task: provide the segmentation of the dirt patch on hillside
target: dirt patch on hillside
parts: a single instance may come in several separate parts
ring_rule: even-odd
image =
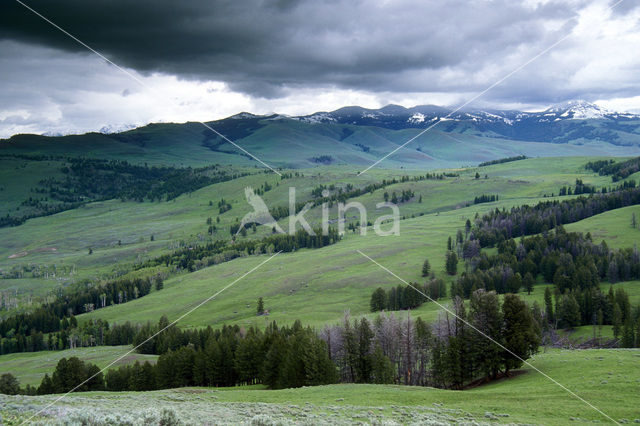
[[[479,379],[471,383],[464,387],[464,389],[470,389],[478,387],[484,385],[510,379],[529,372],[526,370],[514,370],[510,371],[508,375],[504,374],[505,373],[500,373],[496,379],[485,378]]]
[[[36,253],[47,252],[56,252],[58,248],[52,247],[42,247],[33,250],[27,251],[22,251],[8,256],[9,259],[12,259],[24,257],[30,254]]]
[[[181,389],[176,389],[173,391],[177,392],[191,394],[200,394],[208,392],[206,391],[208,390],[201,389],[183,388],[179,388]]]

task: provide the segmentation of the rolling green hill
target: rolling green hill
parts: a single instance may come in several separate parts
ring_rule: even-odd
[[[262,196],[268,206],[288,206],[288,186],[296,186],[298,200],[310,200],[312,189],[321,184],[343,186],[350,182],[358,187],[396,177],[398,173],[388,170],[374,170],[357,177],[352,167],[323,167],[322,172],[315,169],[302,170],[304,177],[294,177],[283,180],[274,175],[260,173],[209,186],[167,202],[100,201],[50,216],[31,219],[17,228],[0,228],[0,270],[9,271],[35,264],[58,268],[58,275],[38,278],[48,290],[57,285],[68,285],[83,278],[96,279],[116,274],[135,262],[151,258],[185,244],[201,243],[210,239],[230,240],[229,227],[252,208],[244,200],[243,190],[247,185],[257,188],[266,181],[274,188]],[[381,244],[400,254],[409,265],[401,269],[408,271],[407,279],[415,280],[424,257],[429,257],[436,271],[442,274],[444,249],[447,237],[463,226],[465,219],[498,206],[512,206],[539,201],[543,195],[557,193],[561,186],[572,184],[577,177],[596,186],[609,185],[609,178],[595,175],[583,169],[586,158],[565,159],[533,159],[501,164],[478,169],[482,179],[474,179],[475,169],[458,171],[459,177],[399,183],[353,198],[367,206],[370,222],[390,211],[375,209],[375,204],[383,201],[383,194],[411,190],[415,194],[411,200],[400,205],[400,213],[408,219],[401,223],[401,236],[380,238],[373,235],[362,238],[348,233],[343,241],[334,247],[320,249],[330,253],[335,251],[343,261],[353,256],[356,248],[363,250]],[[500,194],[500,202],[465,206],[480,194]],[[315,207],[305,216],[312,226],[320,224],[321,208]],[[216,203],[223,198],[233,206],[230,211],[220,214]],[[210,216],[219,230],[208,237],[206,221]],[[269,230],[259,227],[256,235],[250,232],[246,238],[258,238],[268,234]],[[19,280],[8,280],[3,286],[12,289]],[[330,218],[337,218],[336,206],[331,209]],[[295,258],[306,259],[304,254],[290,254]],[[167,285],[185,279],[182,274]],[[239,259],[236,263],[251,262],[251,259]],[[299,280],[309,282],[312,278],[304,276]],[[406,172],[409,176],[422,174],[418,172]],[[349,213],[349,222],[358,221]],[[334,281],[337,276],[328,276],[327,281]],[[286,219],[281,222],[286,229]]]
[[[158,419],[162,414],[162,408],[171,410],[183,423],[198,422],[202,417],[224,419],[226,423],[279,424],[300,423],[327,424],[391,424],[415,422],[421,424],[479,423],[502,424],[551,424],[564,425],[597,422],[607,424],[609,420],[529,367],[515,377],[465,391],[453,391],[419,387],[380,385],[336,385],[280,390],[264,390],[259,387],[245,387],[210,389],[202,388],[188,388],[150,392],[130,392],[118,393],[96,392],[69,395],[36,419],[53,423],[66,421],[139,422],[145,417]],[[637,350],[587,350],[577,351],[553,350],[535,356],[531,361],[534,366],[555,379],[620,423],[638,421],[638,412],[640,377],[636,365],[639,354]],[[6,424],[18,424],[54,400],[57,396],[15,397],[0,395],[1,413]]]
[[[321,165],[318,157],[329,156],[332,165],[350,165],[363,168],[370,165],[420,133],[421,127],[388,128],[382,123],[365,123],[355,120],[325,122],[278,116],[258,116],[246,115],[206,123],[258,158],[275,167],[294,168],[306,168]],[[233,145],[214,134],[200,123],[157,123],[121,133],[111,134],[94,133],[52,137],[33,135],[16,135],[0,142],[0,155],[41,155],[57,157],[80,157],[125,160],[134,163],[145,163],[157,165],[200,166],[215,164],[264,167]],[[385,160],[383,168],[430,169],[473,165],[483,161],[523,154],[532,157],[574,156],[581,155],[631,156],[640,154],[638,146],[632,141],[610,143],[603,135],[583,139],[578,131],[574,140],[555,143],[531,136],[519,139],[517,134],[510,137],[480,127],[475,129],[472,122],[443,122]]]
[[[248,174],[188,191],[168,201],[110,199],[91,202],[51,215],[29,219],[19,226],[0,228],[0,293],[14,302],[0,316],[29,311],[60,294],[120,277],[164,276],[164,287],[140,298],[89,312],[75,312],[80,323],[103,318],[111,324],[156,322],[164,314],[172,321],[267,259],[267,254],[250,255],[191,271],[164,264],[146,268],[139,265],[158,256],[200,245],[231,240],[230,228],[252,209],[245,199],[244,188],[270,188],[261,196],[271,209],[288,206],[289,187],[296,187],[297,201],[311,201],[318,188],[359,188],[396,178],[392,184],[348,198],[366,206],[370,223],[390,211],[375,208],[388,194],[408,192],[413,195],[400,204],[400,235],[379,237],[369,226],[365,235],[348,230],[341,240],[325,247],[283,252],[180,321],[182,328],[231,325],[264,327],[270,321],[289,325],[297,319],[316,328],[339,322],[347,310],[353,318],[374,317],[368,304],[374,288],[398,286],[399,281],[360,255],[362,251],[407,281],[425,282],[420,273],[423,260],[428,257],[435,275],[449,284],[456,278],[445,274],[446,239],[464,227],[465,221],[493,210],[574,197],[557,195],[562,186],[572,186],[577,179],[599,188],[613,185],[609,176],[600,176],[583,167],[592,157],[531,158],[482,167],[431,170],[434,174],[447,173],[443,178],[424,178],[425,170],[374,169],[358,177],[358,164],[337,164],[283,171],[285,178],[248,166],[227,168]],[[53,417],[64,411],[74,418],[99,399],[96,418],[107,418],[114,406],[120,409],[118,421],[158,415],[156,406],[169,406],[184,419],[206,414],[247,422],[260,415],[291,421],[332,419],[331,423],[362,421],[440,421],[554,424],[607,420],[530,368],[515,377],[464,391],[373,385],[334,385],[319,388],[275,391],[254,387],[226,389],[180,389],[138,394],[92,393],[72,396],[50,412]],[[639,379],[635,374],[636,350],[552,351],[534,356],[533,364],[616,419],[635,420]],[[13,371],[23,384],[35,384],[62,357],[74,355],[103,366],[130,348],[125,346],[2,355],[0,373]],[[65,160],[4,157],[3,208],[11,212],[48,173],[54,177]],[[611,248],[630,248],[639,239],[640,229],[630,227],[633,212],[640,218],[640,208],[634,206],[609,211],[566,226],[567,231],[590,232],[595,242],[605,240]],[[19,420],[51,401],[53,397],[2,397],[1,415],[6,424]],[[410,313],[432,323],[442,311],[435,303],[426,303]],[[614,283],[614,288],[625,288],[633,305],[640,303],[640,281]],[[520,292],[524,301],[543,303],[544,289],[553,285],[539,280],[530,295]],[[261,226],[237,237],[239,242],[265,238],[273,231]],[[576,342],[589,338],[594,328],[585,326],[568,332]],[[312,226],[320,225],[323,209],[315,205],[305,216]],[[269,316],[256,316],[256,300],[262,296]],[[499,195],[498,201],[474,204],[479,195]],[[348,210],[347,225],[359,222],[356,210]],[[218,206],[222,199],[232,207],[223,213]],[[22,185],[9,179],[27,173]],[[125,361],[145,360],[149,357],[137,354]],[[329,211],[331,219],[338,219],[335,204]],[[612,334],[608,325],[601,332],[605,338]],[[270,125],[264,125],[255,132],[267,132]],[[279,224],[286,229],[289,221],[284,217]],[[606,292],[611,284],[602,281],[601,288]],[[405,310],[393,314],[404,317]]]

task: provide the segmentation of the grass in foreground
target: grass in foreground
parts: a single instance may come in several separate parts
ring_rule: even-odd
[[[335,385],[273,391],[252,387],[209,389],[202,388],[169,390],[143,393],[116,393],[96,392],[70,395],[48,410],[39,420],[48,423],[61,423],[68,420],[127,421],[141,423],[145,417],[158,419],[162,414],[159,407],[170,409],[181,421],[200,423],[206,418],[224,424],[252,423],[259,424],[289,423],[340,424],[359,422],[369,424],[386,422],[430,424],[455,423],[484,423],[571,424],[587,422],[611,423],[608,419],[571,395],[530,367],[526,367],[523,374],[466,391],[455,391],[415,387],[383,385]],[[619,422],[640,420],[640,372],[637,368],[640,357],[640,350],[554,350],[539,354],[530,360],[532,364]],[[8,424],[18,422],[54,400],[56,396],[36,397],[16,397],[0,396],[3,420]]]

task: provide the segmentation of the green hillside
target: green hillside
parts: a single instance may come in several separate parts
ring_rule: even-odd
[[[51,215],[28,219],[19,226],[0,228],[0,289],[6,309],[1,312],[3,318],[36,310],[39,305],[117,280],[162,277],[163,287],[152,286],[149,294],[99,309],[73,312],[81,326],[104,319],[111,325],[157,323],[163,314],[172,321],[239,278],[233,286],[180,320],[179,327],[190,330],[236,325],[246,331],[251,325],[263,329],[272,321],[289,326],[297,320],[318,330],[340,322],[347,311],[352,318],[376,318],[370,311],[370,295],[378,286],[388,290],[401,282],[362,256],[363,252],[408,282],[425,283],[420,271],[426,257],[435,276],[444,280],[448,289],[466,268],[461,260],[456,276],[445,272],[446,241],[479,215],[543,201],[573,199],[576,195],[558,196],[561,187],[575,185],[577,179],[598,189],[614,185],[609,176],[600,176],[583,167],[592,157],[529,158],[482,167],[429,170],[373,169],[358,177],[358,165],[328,165],[298,169],[282,169],[283,177],[251,167],[228,167],[246,175],[187,191],[167,201],[109,199],[91,202]],[[191,388],[138,393],[84,393],[65,398],[45,420],[52,421],[63,411],[74,420],[86,415],[87,407],[101,401],[91,415],[116,422],[133,421],[144,416],[160,416],[158,406],[171,407],[184,421],[204,415],[223,416],[236,422],[249,422],[257,416],[284,421],[319,420],[336,423],[396,421],[559,424],[608,420],[528,366],[511,377],[462,391],[404,386],[347,384],[289,390],[268,390],[260,385],[214,389]],[[199,264],[191,270],[169,262],[149,266],[145,263],[178,250],[186,252],[208,243],[240,244],[269,237],[273,230],[260,226],[238,235],[233,243],[231,228],[252,209],[245,199],[245,187],[257,190],[272,211],[288,208],[289,187],[296,187],[297,202],[313,201],[320,188],[350,190],[380,185],[347,198],[366,207],[370,224],[390,210],[375,207],[387,197],[411,194],[400,202],[400,235],[378,236],[369,225],[364,236],[359,233],[357,209],[347,211],[345,236],[327,246],[283,252],[248,275],[242,276],[268,259],[269,254],[244,255],[209,266]],[[568,351],[542,348],[531,360],[532,364],[617,420],[635,420],[639,379],[632,373],[638,350],[609,349]],[[111,346],[0,355],[0,373],[11,372],[24,384],[37,384],[46,371],[51,373],[60,358],[74,356],[103,367],[132,347]],[[564,226],[568,232],[589,232],[595,244],[604,239],[611,248],[632,248],[640,235],[640,228],[631,226],[633,212],[640,219],[640,208],[633,206],[611,210]],[[28,171],[24,184],[8,183],[0,194],[6,202],[2,213],[15,211],[48,173],[55,174],[66,160],[5,158],[7,178]],[[0,411],[6,424],[18,421],[45,406],[52,396],[24,397],[1,396],[5,408]],[[539,277],[531,294],[518,293],[525,302],[544,306],[544,291],[556,286]],[[556,331],[576,346],[594,335],[592,325]],[[624,289],[633,308],[640,303],[640,280],[613,283],[613,290]],[[429,301],[409,313],[430,323],[438,319],[443,309]],[[321,225],[322,207],[317,204],[304,216],[313,227]],[[596,328],[597,336],[609,341],[613,336],[611,325]],[[117,365],[158,358],[136,353]],[[256,301],[262,297],[269,315],[256,316]],[[498,196],[498,201],[474,203],[481,195]],[[337,226],[337,205],[328,209],[333,226]],[[599,285],[605,294],[611,285],[605,278]],[[405,319],[407,311],[396,311],[393,315]],[[483,253],[497,253],[497,248],[484,248]],[[278,221],[287,230],[287,217]],[[439,302],[451,306],[449,296]],[[114,418],[113,406],[120,410]]]
[[[310,122],[276,116],[263,117],[256,116],[245,118],[230,118],[206,123],[258,158],[275,167],[294,168],[306,168],[320,165],[314,158],[329,154],[332,165],[368,166],[422,131],[418,128],[393,129],[368,125]],[[159,165],[202,166],[214,163],[239,166],[263,166],[228,142],[217,136],[200,123],[157,123],[121,133],[113,134],[90,133],[82,135],[51,137],[32,135],[17,135],[5,140],[0,140],[0,154],[37,155],[113,159]],[[569,143],[551,143],[533,139],[521,140],[507,139],[489,131],[472,131],[466,126],[449,128],[440,125],[386,159],[383,167],[396,169],[401,168],[431,169],[476,164],[483,161],[523,154],[531,157],[578,156],[629,156],[638,154],[638,148],[632,144],[612,144],[604,141],[580,140]]]
[[[394,278],[373,267],[355,250],[361,250],[409,281],[420,281],[420,267],[425,257],[429,259],[436,275],[444,278],[444,255],[447,238],[463,227],[465,220],[492,209],[536,203],[579,178],[595,186],[611,185],[607,176],[598,176],[583,169],[587,158],[531,159],[479,168],[481,179],[475,179],[476,169],[458,170],[459,177],[395,184],[352,199],[363,203],[368,208],[370,222],[389,211],[376,209],[374,204],[383,201],[383,192],[410,190],[415,194],[411,200],[400,205],[402,219],[399,236],[379,237],[370,230],[366,236],[348,232],[339,244],[319,249],[281,254],[255,276],[249,275],[223,296],[184,320],[187,325],[264,323],[265,319],[252,315],[257,297],[265,297],[272,319],[289,322],[297,318],[316,324],[338,320],[346,309],[358,315],[367,313],[370,292],[378,286],[398,285]],[[56,266],[59,275],[39,278],[28,277],[0,281],[2,287],[23,293],[22,301],[29,296],[40,297],[60,285],[67,286],[83,278],[96,279],[112,276],[135,262],[149,259],[178,247],[180,241],[189,244],[230,239],[229,227],[252,208],[244,200],[243,190],[247,185],[257,188],[267,180],[274,188],[262,196],[269,206],[287,206],[288,186],[296,186],[298,200],[309,200],[312,189],[321,184],[342,186],[353,181],[359,186],[392,178],[395,172],[375,169],[357,178],[348,167],[333,166],[318,172],[314,169],[300,171],[304,176],[282,180],[276,176],[262,173],[212,185],[168,202],[124,202],[115,200],[93,203],[51,216],[31,219],[18,228],[0,228],[0,270],[8,271],[34,264]],[[178,274],[166,281],[164,290],[132,302],[96,311],[88,316],[118,321],[131,320],[156,321],[164,312],[171,318],[262,261],[249,256],[188,274]],[[613,211],[567,226],[567,230],[591,231],[595,239],[604,238],[620,247],[632,247],[636,230],[628,229],[634,207]],[[499,194],[501,201],[473,205],[473,198],[479,194]],[[321,209],[317,206],[305,215],[312,226],[320,225]],[[207,217],[220,218],[216,232],[209,237],[206,223]],[[229,211],[219,215],[217,203],[222,197],[234,207]],[[256,235],[250,232],[246,238],[260,238],[270,231],[259,227]],[[423,305],[427,318],[434,318],[437,312]],[[330,217],[338,217],[335,206],[331,209]],[[599,235],[597,229],[606,229],[606,234]],[[348,215],[350,223],[360,219]],[[421,174],[408,171],[409,176]],[[591,225],[601,222],[600,228]]]
[[[190,388],[140,393],[133,392],[117,393],[93,392],[67,396],[37,419],[62,422],[66,419],[73,421],[139,421],[145,416],[161,416],[161,407],[173,411],[181,421],[188,423],[203,418],[223,418],[230,423],[269,424],[273,422],[351,424],[355,422],[368,424],[417,422],[421,424],[438,423],[544,424],[609,423],[609,420],[529,367],[515,377],[465,391],[451,391],[429,388],[383,385],[335,385],[284,390],[263,390],[258,387],[243,387],[214,389]],[[632,350],[587,350],[577,351],[554,350],[534,356],[531,361],[533,365],[558,381],[620,423],[637,421],[640,381],[636,366],[639,354]],[[15,397],[0,395],[3,420],[8,424],[17,424],[54,400],[55,396]]]
[[[362,186],[398,176],[395,171],[374,170],[357,177],[351,167],[333,167],[300,171],[304,176],[282,180],[275,175],[262,173],[209,186],[167,202],[138,202],[113,200],[93,203],[51,216],[30,219],[18,228],[0,228],[0,270],[6,271],[34,264],[58,267],[58,275],[39,279],[47,289],[55,286],[51,283],[68,285],[82,278],[94,279],[112,275],[136,261],[152,258],[177,247],[181,241],[186,244],[201,243],[210,239],[230,240],[229,227],[251,210],[244,197],[244,187],[259,188],[265,181],[274,187],[262,196],[268,206],[288,206],[288,186],[295,186],[298,201],[310,200],[312,189],[321,184],[343,186],[349,183]],[[380,238],[370,234],[364,239],[349,232],[341,243],[321,250],[331,253],[335,251],[342,261],[362,262],[355,249],[367,250],[381,244],[388,247],[408,264],[399,271],[406,271],[405,279],[416,280],[423,257],[428,257],[436,270],[442,272],[446,239],[464,225],[465,219],[493,208],[539,202],[542,196],[557,193],[561,186],[572,184],[577,177],[595,186],[608,185],[608,179],[588,172],[582,168],[587,158],[566,159],[533,159],[496,165],[479,169],[482,179],[474,179],[475,169],[455,171],[460,176],[441,180],[398,183],[352,199],[364,203],[369,213],[368,220],[372,222],[380,215],[390,214],[388,210],[376,210],[375,204],[383,201],[383,194],[411,190],[415,197],[399,206],[401,215],[408,218],[402,222],[400,236]],[[480,194],[499,194],[501,201],[464,207]],[[320,225],[321,209],[317,206],[305,215],[312,226]],[[220,215],[216,203],[224,197],[234,208]],[[210,217],[221,221],[214,223],[218,229],[212,236],[208,236],[206,220]],[[247,239],[267,235],[270,231],[259,227],[256,235],[249,233]],[[240,271],[249,259],[241,259],[222,268],[228,268],[237,263]],[[192,279],[181,275],[168,282],[168,288],[175,282]],[[338,218],[335,205],[330,212],[330,218]],[[310,278],[304,272],[299,281],[309,282]],[[323,280],[332,282],[341,275],[333,275]],[[293,258],[308,259],[302,254],[290,254]],[[349,221],[355,223],[359,218],[349,216]],[[10,282],[6,282],[5,288],[16,287]],[[322,257],[312,257],[323,265]],[[411,177],[421,172],[406,172]],[[379,281],[360,284],[371,286]],[[327,270],[321,265],[317,272]],[[286,228],[286,219],[280,223]]]

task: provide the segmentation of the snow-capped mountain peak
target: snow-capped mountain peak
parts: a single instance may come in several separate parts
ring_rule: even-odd
[[[546,110],[545,113],[558,115],[558,118],[565,119],[599,119],[606,118],[611,112],[595,104],[582,100],[576,100],[572,101],[569,101],[562,104],[556,105]]]

